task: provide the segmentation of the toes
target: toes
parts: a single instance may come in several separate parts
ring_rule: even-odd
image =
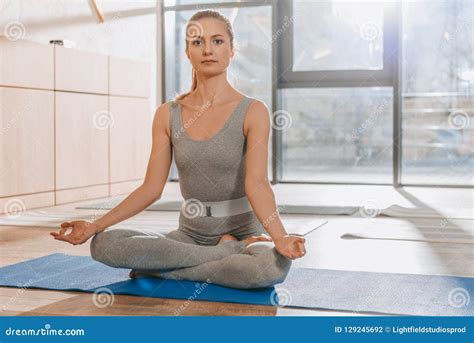
[[[265,236],[259,236],[256,238],[260,241],[272,241],[271,237]]]
[[[237,238],[229,234],[224,234],[221,238],[219,242],[220,243],[221,243],[232,240],[237,240]]]

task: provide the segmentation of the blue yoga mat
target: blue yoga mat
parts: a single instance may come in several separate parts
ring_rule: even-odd
[[[207,283],[181,280],[169,280],[154,278],[128,279],[129,269],[112,268],[95,261],[89,256],[74,256],[57,253],[0,268],[0,286],[80,291],[101,293],[124,294],[151,297],[200,300],[263,305],[340,310],[344,311],[412,315],[474,316],[474,306],[471,298],[474,293],[474,278],[428,275],[363,272],[304,268],[292,268],[285,281],[272,287],[248,290],[235,289]]]

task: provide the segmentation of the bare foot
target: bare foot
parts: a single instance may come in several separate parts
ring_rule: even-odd
[[[132,269],[129,274],[129,277],[133,279],[145,277],[160,277],[159,271],[152,271],[138,270]]]
[[[262,235],[256,235],[248,237],[247,238],[243,240],[245,244],[245,246],[247,246],[253,243],[261,241],[265,241],[268,242],[273,241],[271,237],[265,234],[260,234]]]
[[[225,243],[226,241],[237,240],[237,238],[229,234],[224,234],[221,238],[218,243],[219,244]]]

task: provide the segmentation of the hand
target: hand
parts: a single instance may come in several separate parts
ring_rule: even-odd
[[[305,242],[305,238],[298,236],[285,235],[274,240],[275,247],[278,252],[283,255],[290,259],[295,259],[304,256],[306,252],[304,244]]]
[[[245,244],[245,246],[247,246],[255,242],[260,241],[272,241],[271,237],[265,234],[261,234],[263,235],[255,236],[251,236],[243,240]]]
[[[63,241],[68,242],[74,245],[81,244],[87,241],[91,237],[95,235],[99,231],[97,225],[86,221],[82,220],[78,221],[65,222],[61,224],[61,228],[59,233],[55,232],[50,232],[54,239]],[[68,228],[72,228],[72,231],[66,235]]]

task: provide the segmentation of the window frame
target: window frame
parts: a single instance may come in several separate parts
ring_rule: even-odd
[[[289,88],[363,87],[391,87],[393,94],[392,183],[352,183],[344,182],[282,181],[282,131],[276,129],[272,124],[272,173],[271,184],[286,183],[365,185],[388,185],[398,188],[405,186],[461,188],[473,188],[474,186],[466,185],[401,183],[402,153],[401,145],[402,123],[401,67],[402,33],[402,0],[386,1],[383,16],[383,69],[377,70],[356,70],[292,71],[293,46],[292,42],[293,32],[292,24],[276,39],[272,40],[272,99],[271,108],[275,111],[281,108],[280,89]],[[177,33],[164,30],[164,19],[167,12],[187,10],[230,8],[239,8],[261,6],[271,6],[272,20],[272,32],[276,32],[284,23],[286,18],[293,18],[292,0],[244,0],[220,3],[216,2],[210,2],[195,4],[168,6],[164,6],[164,0],[158,0],[158,14],[161,19],[161,53],[157,57],[163,71],[162,75],[176,69],[174,60],[165,46],[166,38]],[[166,88],[176,90],[174,83],[166,84],[166,74],[161,79],[161,99],[166,99]],[[169,179],[174,182],[178,179]],[[168,78],[174,80],[177,78]]]
[[[348,70],[308,71],[293,71],[293,26],[289,25],[288,29],[283,31],[278,49],[278,61],[277,65],[278,75],[277,79],[278,89],[289,88],[365,87],[392,87],[393,95],[393,108],[392,183],[358,183],[336,182],[290,182],[282,181],[282,144],[283,139],[281,130],[273,130],[274,139],[273,139],[274,159],[273,167],[275,183],[349,184],[374,185],[392,185],[396,187],[400,187],[401,165],[400,133],[401,123],[400,103],[399,84],[400,76],[399,72],[400,54],[401,50],[399,45],[400,19],[401,10],[398,1],[385,3],[383,18],[383,69],[377,70]],[[293,6],[291,0],[279,0],[277,11],[277,21],[280,26],[284,23],[285,17],[293,18]],[[282,102],[278,94],[274,94],[278,101],[275,108],[280,109]]]

